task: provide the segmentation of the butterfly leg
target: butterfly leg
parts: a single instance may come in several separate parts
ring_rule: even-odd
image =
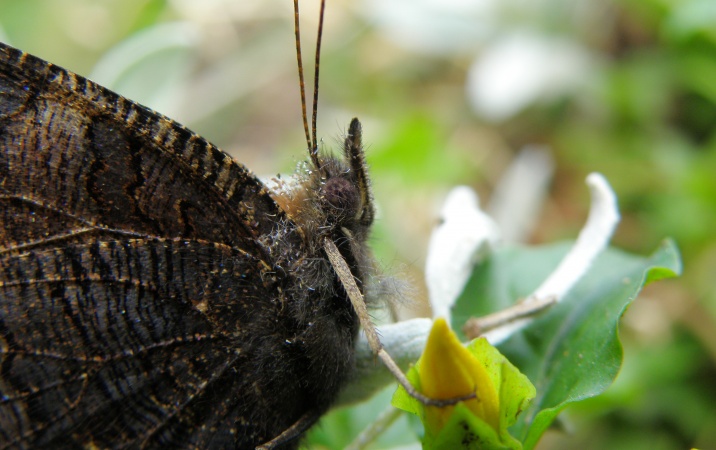
[[[309,411],[302,416],[292,425],[270,441],[255,448],[258,450],[269,450],[274,449],[295,439],[317,422],[321,415],[321,414],[316,411]]]

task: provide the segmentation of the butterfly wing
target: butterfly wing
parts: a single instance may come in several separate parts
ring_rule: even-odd
[[[122,230],[140,235],[202,239],[242,248],[250,252],[263,252],[256,240],[271,233],[281,213],[265,187],[244,167],[203,139],[175,122],[72,73],[0,43],[0,143],[3,152],[0,168],[3,221],[14,225],[2,230],[1,242],[6,246],[15,246],[38,239],[48,239],[87,227],[95,227]],[[32,221],[39,215],[47,220]]]
[[[228,438],[240,411],[230,393],[246,391],[235,371],[251,351],[238,345],[242,330],[233,339],[220,331],[224,324],[217,324],[216,316],[251,321],[254,310],[251,303],[267,293],[241,276],[262,263],[225,246],[174,240],[95,240],[88,243],[29,250],[0,258],[2,276],[2,355],[0,415],[0,448],[29,447],[75,448],[92,444],[102,448],[142,443],[206,448],[207,439]],[[210,297],[210,305],[198,304]]]
[[[271,439],[301,416],[300,408],[279,405],[291,388],[268,380],[261,387],[272,390],[271,395],[259,390],[248,373],[258,367],[268,370],[290,349],[266,327],[281,328],[281,302],[275,296],[284,279],[275,274],[268,243],[277,223],[291,226],[264,187],[248,170],[184,127],[72,73],[0,43],[0,448],[154,447],[219,448],[254,445]],[[267,416],[265,411],[281,411],[281,417]]]

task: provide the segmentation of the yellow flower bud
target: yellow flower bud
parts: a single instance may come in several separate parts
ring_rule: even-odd
[[[526,377],[484,338],[475,339],[466,347],[461,344],[458,338],[443,319],[438,319],[434,323],[421,359],[407,374],[409,381],[428,398],[439,399],[459,398],[474,393],[475,397],[452,406],[444,407],[427,406],[407,394],[404,389],[399,388],[393,398],[393,405],[420,417],[426,432],[422,439],[424,448],[434,450],[472,449],[487,450],[522,450],[522,443],[510,435],[508,428],[515,423],[520,412],[525,410],[535,395],[535,388]]]
[[[464,347],[444,319],[440,318],[435,321],[431,331],[418,369],[419,373],[422,393],[432,399],[444,399],[464,396],[474,392],[477,397],[463,402],[473,413],[497,431],[499,427],[500,418],[499,395],[484,365]],[[447,407],[426,407],[425,414],[426,426],[435,432],[443,427],[452,414],[454,406]]]

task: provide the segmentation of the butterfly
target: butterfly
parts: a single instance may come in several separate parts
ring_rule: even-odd
[[[348,291],[365,292],[374,264],[366,243],[374,215],[358,119],[350,122],[341,159],[311,152],[311,160],[292,187],[270,189],[242,165],[189,129],[78,75],[9,46],[0,43],[0,448],[252,448],[264,444],[295,448],[298,436],[325,412],[352,371],[359,321]]]

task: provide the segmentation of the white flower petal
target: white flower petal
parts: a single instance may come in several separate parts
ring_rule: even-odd
[[[508,119],[534,103],[570,92],[590,77],[590,58],[586,50],[575,43],[563,39],[551,38],[534,33],[516,33],[493,43],[477,60],[468,74],[467,91],[468,97],[475,112],[485,119],[497,122]]]
[[[601,174],[593,173],[587,177],[586,182],[590,189],[592,203],[587,221],[572,249],[568,252],[554,271],[524,302],[528,304],[545,298],[555,298],[557,302],[561,301],[576,283],[581,279],[591,266],[594,260],[607,246],[619,221],[619,215],[616,196],[606,180]],[[492,344],[497,344],[529,324],[532,319],[522,319],[484,334]]]
[[[471,52],[495,30],[496,9],[500,2],[493,0],[393,0],[389,1],[379,0],[366,0],[360,9],[385,36],[397,45],[415,52],[440,55],[469,51]]]
[[[547,147],[533,145],[524,147],[516,156],[498,182],[493,191],[487,210],[489,216],[493,218],[499,227],[503,241],[508,242],[523,242],[528,238],[542,208],[554,170],[554,161]]]
[[[449,193],[441,213],[441,222],[432,233],[428,249],[425,272],[430,302],[433,310],[433,317],[444,317],[450,321],[450,310],[467,283],[476,261],[498,239],[499,231],[493,220],[480,210],[478,196],[470,187],[460,186],[455,188]]]

